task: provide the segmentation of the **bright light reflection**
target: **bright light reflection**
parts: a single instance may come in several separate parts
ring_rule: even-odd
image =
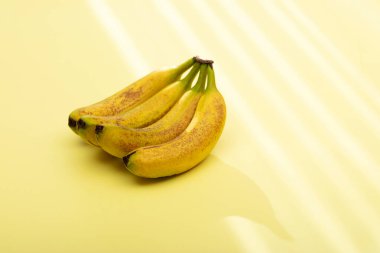
[[[339,50],[319,29],[299,8],[295,2],[291,0],[282,0],[283,4],[287,9],[301,25],[305,27],[305,31],[311,34],[314,38],[333,58],[341,67],[345,72],[345,74],[350,76],[354,79],[356,84],[360,84],[358,86],[365,91],[367,96],[371,98],[374,103],[380,108],[380,92],[378,88],[361,73],[359,71]]]
[[[305,180],[300,180],[294,169],[290,170],[286,170],[282,166],[280,172],[282,178],[288,178],[285,182],[290,189],[292,189],[294,195],[298,197],[303,204],[317,221],[316,224],[323,225],[323,229],[329,228],[330,231],[337,231],[329,235],[335,239],[332,241],[342,241],[347,248],[346,253],[355,248],[354,245],[350,244],[350,240],[347,234],[342,230],[340,226],[334,226],[336,220],[332,219],[330,214],[320,205],[315,205],[318,207],[310,208],[309,204],[311,200],[315,203],[319,202],[317,196],[312,191],[309,186],[305,184]],[[246,68],[249,66],[249,74],[258,69],[252,69],[252,62],[242,50],[243,47],[239,45],[239,43],[231,35],[227,34],[225,27],[205,1],[193,1],[193,6],[197,9],[197,13],[199,13],[220,39],[235,55],[234,56],[239,60],[240,64]],[[268,135],[267,141],[271,139]],[[331,240],[333,238],[326,238],[327,240]],[[268,134],[266,130],[264,134]],[[251,128],[254,125],[250,125]],[[262,135],[264,131],[260,133]]]
[[[260,88],[268,98],[276,107],[276,108],[289,124],[296,136],[300,138],[307,149],[318,159],[318,163],[321,163],[324,170],[325,175],[330,179],[330,183],[337,187],[336,188],[340,195],[344,197],[345,203],[350,205],[353,215],[370,229],[373,229],[373,221],[379,221],[379,216],[368,207],[368,202],[365,201],[362,196],[352,185],[351,179],[347,175],[342,167],[326,149],[317,138],[306,129],[299,118],[289,107],[283,97],[272,91],[268,85],[260,85]],[[240,27],[253,43],[259,43],[261,48],[264,47],[270,46],[270,42],[264,39],[265,38],[263,34],[242,8],[232,1],[226,1],[222,0],[220,2],[226,11]],[[354,202],[358,204],[353,206],[350,204]],[[273,51],[273,48],[267,48],[267,50]],[[377,230],[372,233],[377,234]],[[371,216],[371,220],[367,218]]]
[[[274,64],[277,64],[281,74],[285,76],[289,84],[298,95],[323,123],[326,128],[332,133],[332,137],[340,144],[340,146],[348,156],[352,158],[352,159],[366,176],[368,181],[372,183],[374,187],[380,191],[379,183],[380,179],[380,172],[376,163],[365,150],[365,148],[353,140],[351,135],[336,120],[330,113],[329,111],[313,93],[299,78],[294,71],[287,66],[279,55],[275,47],[271,46],[269,40],[265,40],[266,44],[262,43],[262,48],[272,60]],[[300,32],[295,29],[284,15],[273,5],[269,5],[269,1],[258,0],[278,23],[296,39],[299,46],[305,49],[310,55],[310,57],[321,59],[321,56],[314,50],[308,50],[313,47],[310,44],[303,36]],[[327,68],[328,63],[318,63],[323,69]]]
[[[122,57],[124,62],[134,70],[133,72],[138,76],[143,75],[150,71],[150,66],[143,60],[144,58],[140,52],[138,48],[125,30],[122,24],[116,17],[112,10],[107,3],[103,0],[87,0],[88,3],[95,15],[106,30],[108,34],[116,45]]]
[[[255,230],[252,225],[250,220],[240,216],[228,216],[224,220],[230,229],[231,229],[243,252],[248,253],[261,253],[272,252],[265,241]]]
[[[380,117],[378,117],[377,113],[370,108],[362,98],[357,95],[348,84],[348,83],[341,78],[333,68],[331,64],[321,56],[321,54],[304,36],[295,26],[290,19],[269,0],[259,0],[260,3],[265,9],[278,23],[284,30],[288,32],[297,43],[299,47],[303,49],[322,71],[326,77],[330,79],[331,85],[338,89],[340,93],[339,94],[345,97],[350,102],[349,105],[359,112],[370,124],[369,125],[376,134],[380,136]]]
[[[293,22],[274,4],[269,0],[259,0],[259,2],[265,9],[278,23],[296,41],[298,46],[304,50],[305,52],[323,73],[323,75],[330,80],[331,85],[335,87],[339,92],[339,94],[346,98],[348,105],[359,112],[368,122],[374,133],[380,137],[380,118],[377,113],[371,109],[372,108],[348,86],[346,81],[333,70],[333,66],[326,60],[322,56],[321,54],[304,36],[295,26]]]

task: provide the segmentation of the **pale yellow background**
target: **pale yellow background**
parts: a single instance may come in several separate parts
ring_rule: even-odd
[[[0,172],[0,252],[257,252],[380,252],[380,83],[380,3],[375,0],[345,1],[258,0],[252,1],[104,1],[4,1],[0,1],[0,133],[1,147]],[[227,100],[228,118],[224,132],[217,146],[206,161],[188,173],[164,180],[145,180],[137,178],[126,171],[122,162],[82,142],[67,126],[67,115],[75,108],[100,100],[154,69],[179,63],[195,55],[214,60],[218,86]]]

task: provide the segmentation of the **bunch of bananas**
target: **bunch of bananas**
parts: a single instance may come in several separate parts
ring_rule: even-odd
[[[88,143],[101,148],[109,154],[123,159],[127,169],[134,174],[141,177],[154,178],[174,175],[184,172],[192,168],[206,158],[217,142],[223,130],[226,116],[226,106],[222,96],[216,87],[214,72],[212,66],[213,61],[194,57],[177,66],[160,70],[154,71],[111,96],[95,104],[74,110],[69,116],[68,126],[77,134]],[[193,85],[194,80],[198,75],[197,82]],[[187,75],[181,76],[191,68]]]

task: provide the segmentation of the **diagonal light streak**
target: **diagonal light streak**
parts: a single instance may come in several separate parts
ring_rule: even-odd
[[[120,22],[116,17],[112,10],[107,3],[103,0],[88,0],[87,2],[90,7],[95,15],[115,44],[121,55],[124,62],[129,66],[133,68],[133,72],[138,76],[142,75],[146,73],[150,70],[149,65],[143,60],[144,58],[140,52],[138,48],[125,30],[123,26]]]
[[[379,89],[358,70],[339,50],[320,30],[313,21],[304,14],[293,0],[281,0],[285,7],[296,20],[304,27],[306,32],[310,33],[314,38],[333,58],[340,66],[345,72],[345,74],[349,75],[358,85],[360,89],[364,90],[367,96],[371,98],[374,103],[380,108],[380,93]]]
[[[295,174],[295,170],[291,169],[285,169],[284,165],[291,166],[285,154],[268,132],[260,125],[258,120],[254,120],[252,115],[250,118],[245,115],[242,117],[251,129],[252,136],[256,142],[259,142],[268,156],[272,158],[275,153],[275,160],[273,160],[277,168],[282,168],[278,170],[284,182],[297,198],[315,219],[314,221],[316,226],[319,226],[321,231],[327,229],[332,231],[329,237],[322,233],[322,236],[326,236],[326,240],[332,241],[333,246],[340,247],[344,246],[343,252],[354,252],[355,247],[348,238],[347,234],[337,226],[333,225],[335,222],[321,205],[314,205],[312,209],[308,201],[319,202],[315,194],[311,192],[308,185],[306,185],[304,180],[299,180],[299,176]],[[187,43],[187,38],[189,36],[196,38],[195,34],[183,18],[178,13],[173,5],[168,1],[159,1],[155,1],[157,8],[162,14],[163,17],[167,18],[170,24],[176,24],[172,26],[182,28],[176,32],[180,33],[180,30],[186,30],[186,37],[180,36],[189,49],[193,46]],[[232,101],[232,104],[238,113],[240,108],[244,109],[245,104],[242,99]],[[207,23],[211,19],[208,8],[205,18]],[[226,77],[219,75],[219,79],[227,83],[229,83]],[[344,242],[338,245],[333,243],[335,241]],[[199,6],[201,2],[194,3],[194,6]],[[232,94],[236,94],[236,92],[231,89]],[[234,96],[236,97],[243,98],[240,96]],[[277,164],[280,160],[281,164]],[[203,7],[197,10],[204,9]],[[229,88],[224,87],[229,91]]]
[[[340,146],[344,153],[349,155],[349,156],[365,176],[375,189],[380,189],[378,182],[380,181],[380,172],[376,163],[365,150],[365,148],[360,146],[357,142],[353,140],[351,135],[334,119],[329,111],[313,92],[306,86],[304,81],[300,79],[295,70],[291,68],[270,41],[261,34],[259,36],[255,36],[255,42],[276,67],[277,71],[282,75],[292,89],[299,97],[314,113],[321,121],[333,139],[335,139]],[[229,48],[234,54],[239,55],[240,61],[243,62],[243,68],[248,68],[246,73],[251,73],[255,76],[260,73],[252,72],[257,66],[253,65],[252,61],[239,46]],[[225,39],[227,45],[240,44],[231,36],[225,36],[222,28],[213,27],[215,32],[219,31],[218,34]],[[258,31],[258,29],[250,31],[253,32]],[[249,65],[249,61],[251,61],[251,65]]]
[[[365,176],[372,186],[380,192],[380,186],[378,182],[380,181],[380,172],[379,167],[376,163],[359,143],[354,141],[350,135],[331,115],[326,107],[319,100],[307,86],[303,85],[303,82],[299,80],[293,70],[289,69],[280,56],[274,46],[272,46],[269,40],[266,40],[261,43],[267,54],[272,58],[273,63],[278,64],[282,74],[291,81],[289,83],[293,89],[315,113],[321,120],[330,132],[341,148],[344,152],[343,153],[348,155]],[[311,50],[311,55],[317,55],[314,57],[321,58],[313,49],[309,49],[307,45],[311,44],[289,23],[284,15],[280,13],[275,6],[268,4],[269,0],[259,1],[279,24],[291,33],[291,34],[304,49],[308,52]],[[290,71],[294,74],[289,75]]]
[[[206,21],[211,26],[213,31],[217,33],[219,36],[221,41],[225,42],[225,44],[230,46],[229,49],[241,53],[234,55],[243,63],[241,64],[248,68],[248,71],[252,71],[252,64],[249,64],[250,62],[246,57],[244,52],[240,51],[241,50],[239,49],[244,48],[238,44],[236,40],[233,39],[233,36],[231,36],[225,33],[225,31],[224,27],[221,22],[217,22],[218,18],[206,4],[206,3],[198,1],[194,6],[197,8],[198,13],[200,13]],[[294,175],[292,176],[296,177],[298,176]]]
[[[314,45],[312,45],[286,16],[281,10],[269,0],[258,0],[258,1],[272,18],[273,17],[284,30],[296,41],[298,46],[302,49],[324,74],[324,76],[329,79],[331,83],[340,93],[347,100],[348,104],[370,123],[369,125],[377,136],[380,137],[380,118],[375,111],[372,110],[347,84],[336,72],[328,61],[323,58]]]
[[[233,232],[242,249],[246,253],[268,253],[272,252],[269,246],[261,236],[255,230],[252,225],[250,221],[243,217],[239,216],[227,216],[224,220]]]
[[[368,202],[365,202],[361,194],[352,186],[352,182],[342,170],[343,170],[342,166],[337,162],[316,137],[306,130],[301,121],[292,110],[290,110],[285,100],[275,92],[274,93],[268,85],[262,86],[259,87],[266,97],[267,96],[270,101],[275,101],[274,105],[290,126],[295,135],[300,137],[305,147],[317,158],[319,163],[322,163],[322,168],[325,168],[324,172],[331,182],[339,183],[339,187],[336,189],[344,198],[347,204],[348,203],[356,202],[358,205],[353,206],[353,215],[369,228],[373,228],[372,222],[379,222],[379,217],[377,213],[373,212],[368,208],[362,208],[368,206]],[[221,0],[220,2],[226,13],[228,13],[243,31],[246,36],[254,43],[260,43],[260,47],[264,47],[271,44],[270,42],[264,39],[264,35],[251,19],[249,15],[236,4],[232,1]],[[219,18],[215,16],[211,16],[215,23]],[[368,217],[371,217],[371,224],[368,223]],[[242,47],[238,43],[235,47]],[[372,233],[377,234],[378,230]],[[274,51],[270,47],[269,50]]]

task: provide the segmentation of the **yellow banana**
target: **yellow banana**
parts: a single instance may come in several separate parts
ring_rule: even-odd
[[[183,73],[195,63],[197,57],[194,57],[177,66],[154,71],[145,76],[111,96],[103,100],[92,105],[76,109],[69,115],[68,126],[77,134],[77,123],[80,117],[85,115],[106,116],[116,115],[131,109],[145,101],[163,88],[179,79]]]
[[[217,142],[223,130],[226,116],[226,108],[224,100],[222,96],[216,88],[214,72],[210,65],[208,68],[208,77],[207,88],[199,102],[193,118],[186,130],[176,138],[163,144],[156,145],[139,148],[131,152],[123,158],[126,168],[132,173],[138,176],[150,178],[154,178],[168,176],[185,172],[204,160],[211,151]]]
[[[198,103],[203,93],[206,79],[208,65],[205,64],[201,66],[200,75],[195,86],[186,92],[167,114],[150,126],[143,128],[127,128],[122,126],[112,125],[100,125],[96,127],[97,131],[96,135],[98,143],[102,149],[112,155],[120,158],[126,155],[131,151],[137,148],[150,145],[154,145],[163,143],[175,138],[184,131],[192,119]]]
[[[184,78],[171,84],[160,91],[143,103],[120,115],[106,117],[104,116],[94,116],[88,115],[80,117],[78,121],[78,133],[84,140],[98,147],[96,136],[96,125],[113,124],[126,127],[137,128],[141,128],[149,125],[155,122],[164,116],[180,98],[188,88],[190,88],[195,77],[199,71],[200,65],[199,63],[195,63],[189,74]]]

